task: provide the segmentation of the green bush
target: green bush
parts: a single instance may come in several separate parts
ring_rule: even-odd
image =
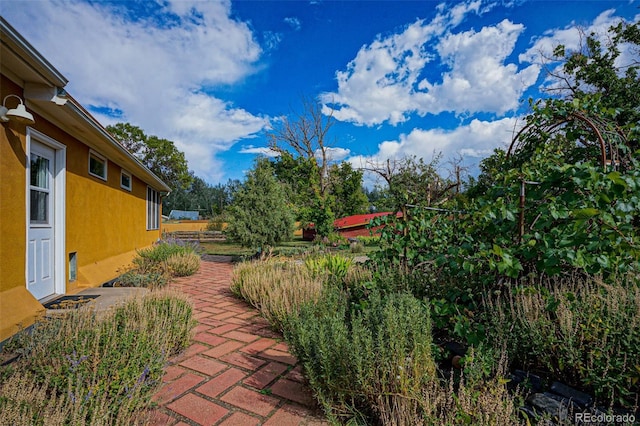
[[[310,272],[315,276],[318,276],[338,282],[342,281],[346,276],[353,263],[353,260],[338,254],[329,254],[331,253],[318,256],[310,256],[305,259],[305,265]]]
[[[274,260],[256,262],[245,262],[238,265],[234,270],[231,288],[232,292],[246,300],[255,307],[260,310],[263,316],[277,329],[281,330],[282,326],[288,315],[297,310],[304,303],[318,298],[322,289],[322,279],[314,275],[303,265],[293,262],[285,262]]]
[[[380,236],[378,235],[374,235],[370,236],[360,236],[356,237],[357,241],[361,243],[366,247],[375,247],[380,245]]]
[[[425,304],[408,294],[392,294],[383,298],[377,293],[371,294],[366,307],[360,311],[350,312],[346,295],[334,286],[329,286],[317,303],[305,303],[298,313],[291,315],[285,327],[285,336],[295,354],[302,363],[313,390],[329,415],[335,418],[358,417],[365,419],[386,419],[396,423],[409,411],[416,412],[422,388],[435,377],[435,366],[431,352],[431,327],[428,310]]]
[[[137,256],[134,260],[134,265],[144,270],[145,269],[151,266],[160,264],[166,261],[170,257],[174,255],[184,255],[192,253],[197,253],[199,244],[175,239],[168,239],[166,240],[162,240],[148,248],[142,249],[137,251]]]
[[[217,231],[221,232],[225,230],[228,221],[228,217],[222,213],[218,215],[214,216],[208,221],[207,228],[208,231]]]
[[[184,254],[172,254],[166,261],[167,267],[173,276],[182,277],[193,275],[199,270],[201,262],[200,256],[194,253],[186,253]]]
[[[365,250],[365,245],[359,242],[353,242],[351,243],[350,244],[350,249],[351,253],[358,254],[363,253]]]
[[[161,288],[171,281],[172,276],[188,276],[197,272],[200,266],[200,260],[198,244],[174,239],[166,239],[159,242],[150,247],[137,251],[137,256],[132,260],[133,266],[118,277],[116,285],[127,287]]]
[[[0,367],[0,424],[58,424],[62,425],[133,424],[143,409],[150,408],[151,398],[160,383],[167,360],[188,346],[195,323],[192,316],[192,308],[186,297],[176,292],[158,291],[130,301],[111,310],[99,314],[89,309],[80,309],[39,323],[29,332],[21,333],[8,344],[8,348],[24,355],[9,367]],[[49,400],[57,401],[56,407],[50,407]],[[24,382],[33,383],[30,387],[24,387]],[[29,417],[30,421],[22,422]]]

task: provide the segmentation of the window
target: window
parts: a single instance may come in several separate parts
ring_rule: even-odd
[[[107,159],[97,153],[90,150],[89,157],[89,174],[96,177],[106,181],[107,179]]]
[[[50,211],[52,207],[50,194],[51,194],[52,179],[50,159],[36,154],[32,152],[30,163],[30,223],[35,224],[46,225],[50,224]]]
[[[73,253],[69,253],[69,282],[73,282],[76,281],[77,277],[77,252],[71,252]]]
[[[121,187],[126,190],[131,191],[132,187],[132,178],[131,174],[123,170],[121,172]]]
[[[159,229],[160,198],[159,192],[155,190],[148,186],[147,191],[147,230],[152,230]]]

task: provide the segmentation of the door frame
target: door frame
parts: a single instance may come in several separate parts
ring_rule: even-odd
[[[49,147],[54,150],[55,161],[53,173],[53,214],[54,262],[53,266],[54,276],[54,294],[66,294],[66,243],[65,239],[66,233],[66,146],[31,127],[26,128],[26,149],[27,159],[25,167],[25,188],[26,192],[25,203],[25,221],[26,225],[25,236],[25,286],[28,282],[28,244],[30,221],[30,167],[31,145],[32,140]]]

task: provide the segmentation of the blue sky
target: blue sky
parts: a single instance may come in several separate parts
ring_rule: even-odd
[[[545,71],[559,66],[543,59],[559,42],[571,49],[580,49],[581,33],[603,33],[611,25],[622,21],[637,22],[640,15],[639,3],[632,1],[410,1],[158,1],[2,0],[0,13],[70,81],[67,90],[105,125],[123,121],[139,126],[147,133],[172,140],[184,152],[194,173],[212,184],[242,177],[258,154],[267,152],[265,131],[293,110],[300,112],[302,96],[318,99],[337,121],[330,139],[335,161],[351,161],[355,167],[415,154],[429,162],[435,153],[442,153],[442,164],[459,157],[473,175],[478,162],[495,148],[508,144],[527,111],[527,98],[540,96],[541,89],[551,84]],[[622,62],[634,53],[625,51]]]

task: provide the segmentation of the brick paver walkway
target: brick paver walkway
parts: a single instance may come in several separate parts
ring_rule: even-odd
[[[289,352],[287,346],[253,307],[233,295],[229,289],[233,266],[229,263],[215,262],[210,258],[203,261],[199,272],[193,276],[175,280],[171,286],[190,295],[194,304],[194,313],[198,323],[193,344],[166,368],[162,386],[154,398],[160,407],[153,414],[151,425],[278,425],[314,425],[327,424],[316,405],[295,358]]]

